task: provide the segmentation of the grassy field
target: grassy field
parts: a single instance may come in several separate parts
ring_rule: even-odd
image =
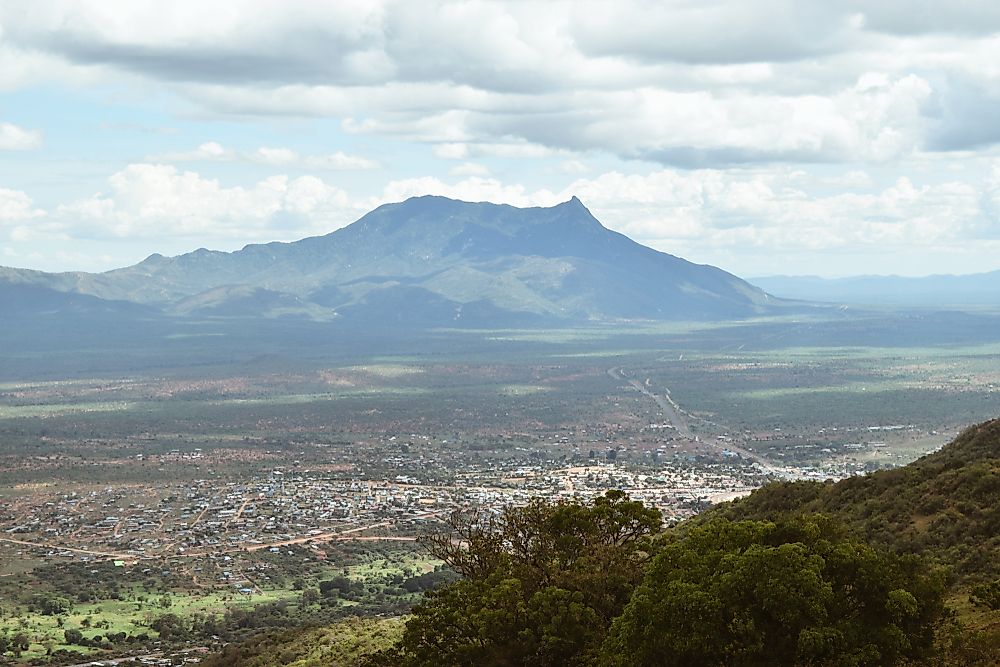
[[[390,582],[433,571],[441,563],[410,547],[382,547],[338,563],[316,564],[303,570],[304,584],[290,581],[279,587],[252,588],[241,591],[207,588],[165,591],[136,585],[119,592],[122,599],[104,599],[87,603],[75,603],[64,613],[46,614],[21,608],[5,608],[0,615],[0,635],[12,636],[24,632],[29,638],[31,647],[20,655],[24,661],[40,658],[53,651],[65,650],[85,656],[103,654],[102,649],[72,645],[65,642],[65,630],[79,630],[86,639],[105,638],[111,633],[124,633],[129,636],[147,635],[154,641],[159,635],[151,626],[163,615],[176,615],[185,626],[198,619],[222,618],[237,609],[252,613],[258,608],[278,606],[293,613],[307,605],[303,598],[303,588],[314,588],[317,582],[343,575],[360,585],[358,599],[340,599],[333,606],[344,609],[368,607]],[[412,603],[419,598],[420,593],[403,593],[392,597],[395,602]],[[370,624],[359,621],[356,630],[362,634],[383,632]],[[29,571],[30,560],[25,560],[18,569],[22,572]],[[367,641],[372,638],[359,637],[357,641]],[[0,578],[0,591],[5,585]]]

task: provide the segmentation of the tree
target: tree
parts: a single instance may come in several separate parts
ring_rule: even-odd
[[[83,639],[83,634],[79,629],[64,629],[64,638],[66,644],[75,645],[79,645]]]
[[[678,537],[660,551],[621,617],[616,619],[602,649],[601,664],[619,666],[723,665],[748,666],[779,664],[840,665],[894,665],[902,658],[920,659],[930,650],[936,624],[943,614],[944,574],[915,558],[891,555],[850,537],[831,520],[820,516],[783,522],[713,520]]]
[[[30,641],[26,633],[21,632],[14,635],[11,639],[10,644],[10,648],[14,653],[16,657],[20,657],[20,653],[23,651],[27,651],[30,647]]]
[[[72,603],[67,598],[41,594],[33,596],[30,607],[42,614],[55,616],[68,613],[72,608]]]
[[[495,664],[580,665],[595,655],[613,618],[619,614],[643,576],[644,567],[654,552],[654,540],[661,528],[660,513],[631,500],[621,491],[612,491],[590,504],[536,500],[521,508],[509,508],[498,515],[455,515],[450,522],[450,530],[427,540],[431,552],[465,577],[451,586],[429,593],[407,624],[396,661],[408,665],[484,665]]]
[[[168,613],[158,617],[150,624],[150,628],[158,632],[161,638],[165,639],[179,637],[187,636],[187,628],[182,619],[175,614]]]
[[[978,585],[972,588],[970,597],[970,601],[979,606],[986,607],[994,611],[1000,611],[1000,579],[990,582]]]

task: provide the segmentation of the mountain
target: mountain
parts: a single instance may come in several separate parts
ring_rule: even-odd
[[[137,315],[148,314],[153,310],[135,303],[103,299],[91,295],[62,291],[38,284],[29,284],[6,282],[0,279],[0,311],[7,317],[55,317],[113,316],[126,314]]]
[[[995,306],[1000,303],[1000,270],[987,273],[964,275],[938,275],[915,278],[892,276],[861,276],[837,279],[826,279],[813,276],[772,276],[750,279],[753,284],[772,294],[782,298],[857,304],[942,307],[947,306]]]
[[[33,287],[105,300],[145,305],[176,316],[338,318],[350,321],[503,326],[565,320],[672,319],[726,319],[758,315],[782,304],[759,289],[718,268],[700,265],[646,247],[604,227],[577,198],[550,208],[517,208],[505,205],[462,202],[430,195],[379,207],[344,229],[295,242],[252,245],[231,253],[201,249],[173,258],[155,254],[136,265],[101,273],[50,273],[0,268],[0,289]]]

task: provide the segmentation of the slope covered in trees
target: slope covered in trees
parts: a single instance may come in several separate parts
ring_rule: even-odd
[[[614,491],[591,505],[535,502],[526,509],[509,510],[496,526],[474,527],[463,549],[448,539],[445,560],[467,567],[462,581],[435,593],[415,608],[398,645],[374,664],[426,667],[442,665],[581,665],[630,666],[657,665],[894,665],[905,659],[922,660],[932,655],[935,631],[944,613],[945,573],[916,556],[901,556],[874,548],[853,537],[836,522],[821,516],[778,521],[731,521],[721,517],[683,532],[660,532],[656,514]]]
[[[944,573],[917,557],[902,557],[876,549],[847,534],[839,525],[822,515],[778,522],[713,520],[664,545],[602,647],[600,664],[620,666],[665,665],[894,665],[905,659],[926,659],[933,653],[934,632],[943,612]]]
[[[1000,419],[968,428],[947,446],[904,467],[846,479],[836,483],[796,482],[771,484],[736,502],[722,506],[710,514],[736,519],[762,519],[793,514],[824,513],[836,517],[865,539],[898,552],[924,554],[949,565],[960,580],[972,582],[998,579],[1000,575]]]

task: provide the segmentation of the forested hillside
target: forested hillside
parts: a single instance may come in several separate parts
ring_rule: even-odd
[[[789,514],[824,513],[838,518],[859,535],[875,544],[903,553],[920,553],[950,565],[960,581],[994,580],[1000,576],[1000,420],[994,420],[967,429],[949,445],[904,467],[846,479],[836,483],[789,482],[769,485],[745,498],[721,507],[711,514],[736,519],[767,519]]]

